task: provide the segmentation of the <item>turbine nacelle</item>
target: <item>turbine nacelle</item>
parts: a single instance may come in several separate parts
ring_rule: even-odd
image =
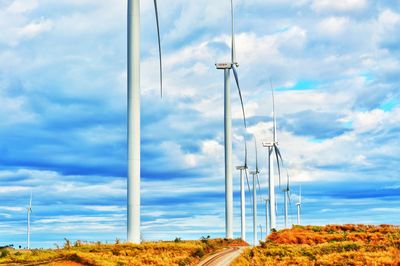
[[[249,168],[246,166],[236,166],[236,169],[239,170],[245,170]]]
[[[215,65],[217,70],[218,69],[232,69],[232,65],[234,64],[230,63],[217,63]]]
[[[263,147],[272,147],[279,144],[277,143],[279,142],[274,142],[264,141],[262,143]]]

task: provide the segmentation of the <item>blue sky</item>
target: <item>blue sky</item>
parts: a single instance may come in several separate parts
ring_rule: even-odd
[[[400,5],[399,1],[348,0],[344,1],[324,0],[239,0],[235,2],[237,25],[237,58],[249,126],[246,135],[242,127],[240,106],[237,95],[233,93],[234,165],[240,164],[243,157],[243,136],[250,140],[253,133],[260,141],[271,138],[271,106],[269,78],[277,89],[276,94],[279,144],[292,178],[292,202],[297,201],[298,187],[303,186],[303,223],[309,224],[348,223],[397,224],[400,218],[399,141],[400,125]],[[0,244],[25,245],[26,206],[33,191],[32,237],[33,247],[50,247],[67,237],[71,239],[111,241],[126,238],[126,1],[102,0],[0,0]],[[213,64],[229,59],[229,1],[201,0],[197,1],[165,0],[159,3],[162,42],[164,54],[165,98],[159,98],[156,32],[152,1],[142,1],[142,226],[143,240],[175,239],[176,235],[185,239],[224,235],[223,116],[223,74]],[[266,180],[266,152],[260,148],[261,181],[264,197]],[[238,173],[235,173],[235,230],[239,236]],[[278,210],[279,222],[282,227],[282,197],[280,193]],[[249,162],[254,168],[254,150],[250,148]],[[260,210],[259,219],[263,224],[265,214]],[[250,233],[251,219],[248,215],[248,229]]]

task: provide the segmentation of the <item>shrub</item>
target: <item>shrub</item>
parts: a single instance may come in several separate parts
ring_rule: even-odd
[[[71,241],[69,239],[65,238],[63,239],[65,240],[64,247],[66,249],[70,249],[71,247]]]
[[[200,258],[204,256],[205,254],[204,249],[202,248],[197,248],[192,254],[192,256]]]
[[[4,258],[10,255],[10,251],[6,249],[3,249],[0,254],[0,258]]]
[[[80,240],[76,240],[74,246],[75,247],[81,247],[82,246],[82,242]]]

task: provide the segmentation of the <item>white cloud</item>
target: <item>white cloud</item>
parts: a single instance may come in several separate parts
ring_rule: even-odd
[[[25,25],[16,31],[19,38],[33,38],[40,34],[44,32],[49,31],[52,29],[53,25],[52,21],[47,19],[42,19],[42,20],[30,22],[29,24]]]
[[[9,186],[5,187],[0,187],[0,192],[1,194],[17,192],[26,191],[30,190],[29,189],[29,188],[21,186]]]
[[[124,208],[120,206],[83,206],[83,208],[100,212],[119,212],[126,211],[126,208]]]
[[[20,97],[12,98],[2,95],[0,86],[0,125],[8,125],[24,123],[33,123],[37,121],[37,117],[34,113],[30,112],[27,106],[27,99],[24,97]]]
[[[14,212],[21,212],[25,210],[24,208],[20,207],[16,207],[4,206],[0,206],[0,210]]]
[[[318,12],[327,11],[354,11],[362,9],[366,7],[368,3],[367,0],[342,0],[338,1],[334,0],[314,0],[311,6],[314,10]]]
[[[354,120],[353,127],[356,131],[361,132],[376,131],[381,129],[384,124],[384,120],[389,115],[384,112],[385,111],[378,109],[377,109],[367,112],[360,112],[355,114]]]
[[[36,0],[14,0],[6,9],[6,11],[12,13],[17,14],[29,12],[35,9],[38,5],[38,1]]]
[[[344,17],[330,17],[323,20],[317,24],[317,29],[320,35],[331,37],[335,37],[342,34],[348,27],[349,23],[350,23],[348,18]]]
[[[379,15],[379,17],[378,19],[379,23],[385,26],[395,26],[395,25],[400,23],[400,14],[399,14],[388,9],[384,9]]]

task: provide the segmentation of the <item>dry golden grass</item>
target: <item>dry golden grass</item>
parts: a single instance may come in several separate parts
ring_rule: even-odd
[[[329,225],[327,226],[294,226],[294,228],[272,233],[268,238],[266,242],[261,242],[261,246],[245,251],[242,255],[234,261],[233,266],[254,265],[272,265],[276,266],[283,265],[352,265],[356,266],[369,265],[400,265],[400,228],[395,226],[385,225],[378,226],[362,225]]]
[[[144,243],[140,245],[128,244],[102,244],[98,243],[88,244],[84,244],[79,241],[72,246],[68,241],[63,249],[22,251],[12,250],[8,254],[0,259],[0,265],[40,265],[57,266],[61,265],[74,266],[86,265],[101,266],[128,265],[177,265],[181,266],[188,265],[195,265],[205,256],[223,248],[229,246],[239,246],[247,244],[239,240],[210,239],[206,238],[196,241],[186,241],[160,242]]]

